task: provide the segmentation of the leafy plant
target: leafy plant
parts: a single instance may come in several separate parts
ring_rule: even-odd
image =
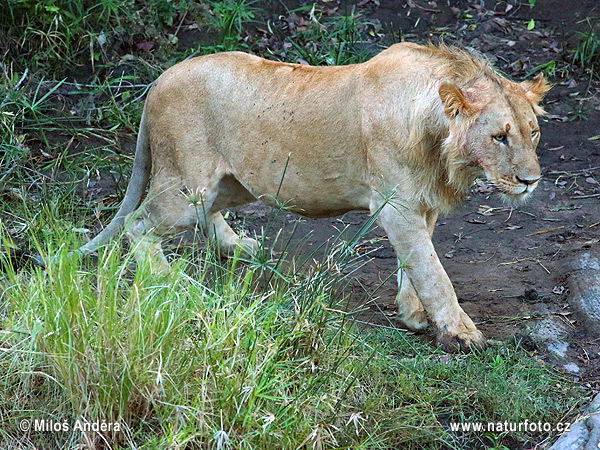
[[[587,109],[584,103],[584,102],[579,101],[574,109],[568,112],[568,120],[571,121],[575,121],[588,120],[588,114]]]
[[[573,64],[578,65],[583,68],[589,68],[593,69],[600,61],[600,39],[591,26],[590,29],[587,33],[577,33],[581,36],[581,41],[578,45],[573,54]]]
[[[157,26],[172,26],[174,19],[188,10],[190,1],[188,0],[149,0],[145,3],[148,5],[148,11],[151,18],[151,22]]]
[[[2,57],[8,57],[18,64],[18,69],[28,68],[32,71],[42,67],[49,73],[63,75],[65,70],[83,62],[108,62],[108,48],[124,41],[127,35],[151,33],[154,40],[168,42],[174,40],[173,36],[161,37],[169,32],[163,28],[173,25],[175,18],[185,13],[189,6],[188,0],[151,0],[141,9],[134,0],[103,0],[99,2],[88,2],[84,0],[7,0],[0,3],[0,46],[8,51]]]
[[[557,74],[556,73],[558,64],[556,60],[551,60],[547,62],[540,64],[531,69],[526,73],[525,77],[529,77],[535,73],[539,71],[543,72],[544,74],[553,77]]]
[[[375,26],[369,22],[362,21],[359,14],[353,8],[349,15],[328,17],[314,7],[310,11],[309,25],[305,31],[298,31],[294,38],[287,39],[292,46],[286,55],[286,60],[293,62],[303,60],[312,65],[342,65],[356,63],[364,61],[370,56],[359,47],[360,31]]]
[[[240,35],[245,24],[254,20],[258,9],[251,6],[258,0],[227,0],[223,1],[216,1],[210,2],[211,7],[215,17],[211,24],[221,32],[219,39],[219,43],[229,48],[237,41],[241,39]]]

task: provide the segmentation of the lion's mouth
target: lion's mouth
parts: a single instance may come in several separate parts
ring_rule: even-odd
[[[491,187],[493,191],[497,192],[508,198],[518,200],[522,200],[529,196],[536,188],[539,182],[528,184],[513,181],[501,178],[499,179],[488,176],[482,180]]]

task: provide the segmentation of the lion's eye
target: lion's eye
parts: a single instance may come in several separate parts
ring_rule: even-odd
[[[532,139],[535,139],[539,134],[539,130],[536,130],[532,131]]]
[[[507,135],[505,134],[499,134],[492,137],[497,142],[501,143],[506,144],[507,140]]]

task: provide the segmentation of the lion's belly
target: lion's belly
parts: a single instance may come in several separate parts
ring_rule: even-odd
[[[315,218],[336,216],[352,210],[368,210],[369,206],[371,190],[363,180],[362,171],[345,161],[338,164],[331,160],[315,157],[312,163],[303,158],[301,161],[295,162],[293,151],[288,157],[282,158],[270,157],[263,165],[250,163],[242,164],[232,163],[234,175],[249,192],[263,202],[276,207],[281,207],[302,215]]]

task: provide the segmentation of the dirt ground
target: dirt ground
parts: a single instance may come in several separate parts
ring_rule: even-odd
[[[438,220],[433,240],[438,254],[455,287],[460,303],[490,340],[520,339],[523,345],[577,377],[595,383],[600,379],[600,341],[581,325],[569,306],[569,265],[576,256],[586,252],[598,254],[600,247],[600,140],[588,140],[600,132],[600,104],[597,81],[591,83],[584,71],[550,77],[555,86],[544,101],[549,115],[540,123],[542,139],[538,150],[544,177],[529,203],[513,209],[507,206],[483,184],[476,185],[461,208]],[[473,47],[486,54],[498,68],[519,81],[536,65],[552,60],[567,61],[579,31],[586,31],[586,18],[598,18],[600,9],[593,0],[572,4],[558,0],[540,1],[533,8],[508,2],[450,2],[450,8],[443,2],[401,2],[380,0],[363,2],[358,8],[366,19],[379,21],[388,34],[402,35],[403,39],[421,41],[446,34],[446,40]],[[395,282],[396,258],[382,230],[376,228],[363,240],[363,250],[373,250],[371,261],[356,273],[351,284],[351,298],[354,306],[366,304],[369,308],[359,316],[361,320],[379,325],[402,327],[395,319]],[[367,219],[367,214],[355,212],[336,218],[315,220],[282,213],[277,224],[290,231],[292,222],[299,221],[294,241],[306,240],[302,252],[310,252],[347,225],[354,231]],[[258,233],[272,212],[264,206],[253,204],[233,211],[236,223]],[[552,333],[569,345],[565,351],[557,351],[536,337],[540,327],[547,328],[549,322]],[[270,9],[274,18],[286,12],[281,4]],[[331,7],[345,8],[344,2],[325,2]],[[528,32],[526,23],[533,18],[537,26]],[[307,2],[284,2],[289,9]],[[586,116],[587,120],[575,117],[578,109]],[[433,339],[432,333],[424,333],[423,339]]]

